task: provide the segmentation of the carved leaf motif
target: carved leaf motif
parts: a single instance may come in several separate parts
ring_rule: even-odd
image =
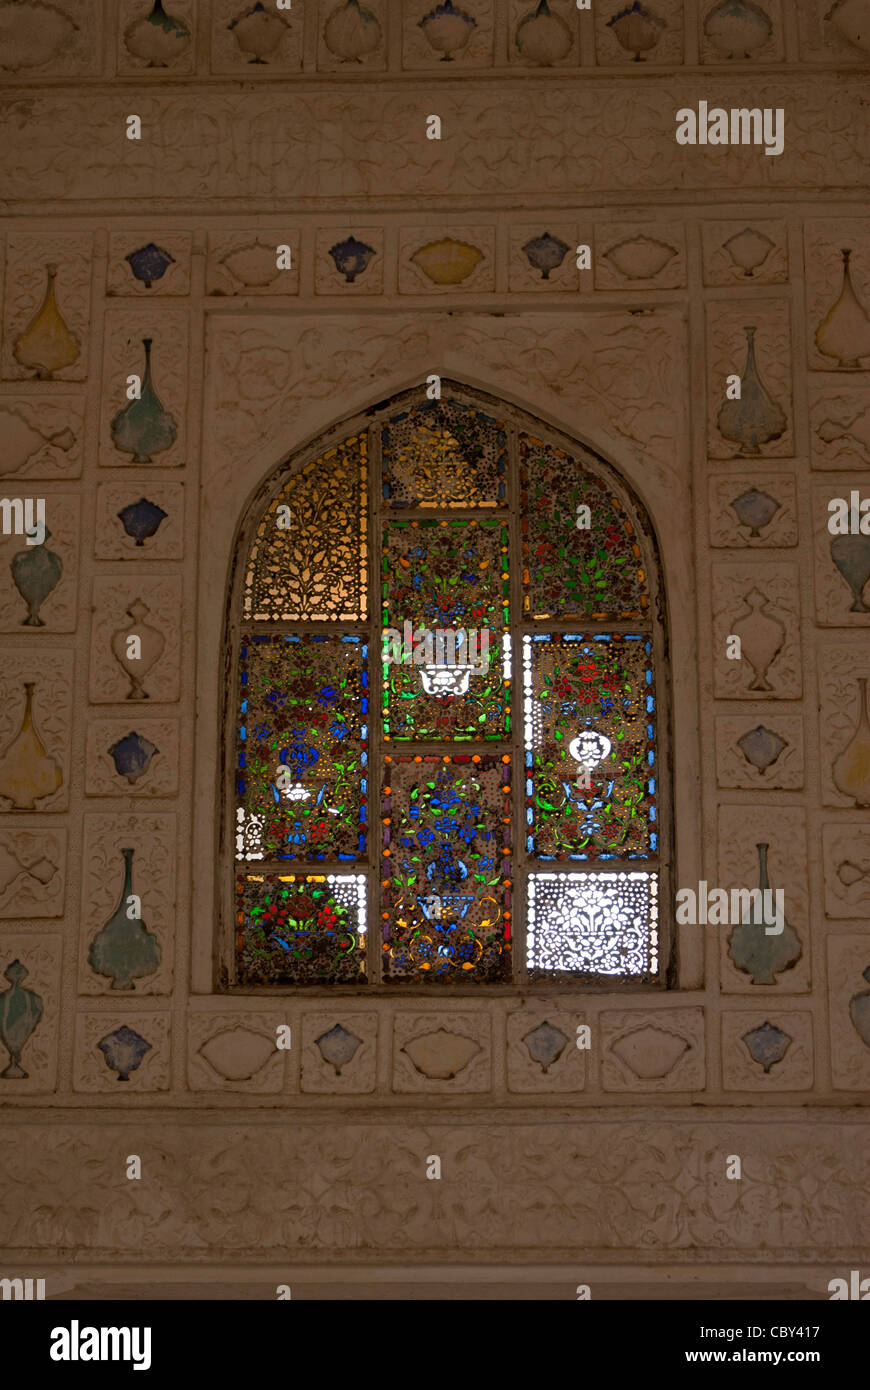
[[[623,1035],[612,1046],[612,1050],[639,1079],[658,1079],[667,1075],[691,1046],[684,1037],[653,1026],[647,1026]]]
[[[432,1079],[451,1079],[459,1074],[481,1049],[477,1043],[467,1037],[449,1032],[443,1028],[431,1033],[422,1035],[405,1045],[402,1050],[407,1053],[418,1072]]]
[[[242,1026],[217,1033],[199,1048],[200,1053],[214,1070],[225,1079],[235,1081],[250,1079],[260,1071],[276,1051],[275,1041],[258,1032]]]

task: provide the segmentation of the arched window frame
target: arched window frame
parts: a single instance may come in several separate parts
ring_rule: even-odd
[[[593,449],[517,406],[451,379],[441,378],[441,395],[503,421],[507,436],[507,504],[504,510],[475,508],[474,516],[506,516],[510,540],[510,630],[513,636],[511,749],[514,778],[511,824],[513,863],[513,977],[506,983],[403,981],[384,982],[371,964],[378,959],[376,943],[381,875],[380,811],[385,756],[393,751],[383,739],[380,669],[381,633],[379,594],[384,514],[390,511],[381,494],[381,430],[392,417],[427,400],[425,386],[411,387],[338,424],[283,460],[250,497],[237,530],[230,576],[223,648],[221,785],[223,793],[218,842],[216,894],[219,907],[219,932],[215,955],[216,984],[220,990],[248,994],[400,995],[445,994],[483,998],[534,988],[536,992],[633,993],[677,984],[676,938],[671,911],[674,855],[671,758],[671,693],[668,675],[668,621],[658,543],[647,508],[617,469]],[[365,627],[368,633],[370,688],[368,773],[369,809],[366,863],[342,869],[364,876],[368,909],[369,963],[367,981],[358,983],[254,984],[237,981],[235,970],[235,920],[233,884],[239,867],[235,854],[235,774],[239,655],[243,630],[242,598],[249,553],[262,516],[292,478],[334,448],[367,431],[367,621],[263,623],[263,629],[291,632],[354,633]],[[656,801],[658,848],[654,858],[636,861],[638,868],[654,868],[658,878],[658,955],[655,976],[565,976],[530,979],[525,960],[529,874],[544,871],[587,872],[588,863],[536,862],[525,853],[525,800],[521,790],[524,769],[522,637],[526,632],[579,632],[649,632],[655,681]],[[531,620],[523,613],[519,438],[522,433],[562,451],[600,479],[620,501],[640,543],[649,591],[648,620],[595,623],[558,620]],[[321,868],[293,862],[281,872],[321,872]],[[433,510],[402,512],[402,516],[433,517]],[[426,752],[429,745],[421,744],[412,750]]]

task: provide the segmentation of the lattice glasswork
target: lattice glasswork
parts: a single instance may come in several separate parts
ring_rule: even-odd
[[[281,874],[247,871],[236,874],[236,939],[238,979],[241,984],[356,984],[365,982],[366,887],[364,874]]]
[[[410,392],[369,412],[367,427],[282,481],[259,517],[240,574],[239,692],[231,833],[235,841],[235,950],[222,961],[232,983],[245,985],[496,984],[512,980],[514,954],[530,980],[655,979],[659,968],[657,905],[662,868],[653,655],[660,613],[650,539],[629,493],[585,450],[541,441],[533,422],[455,399],[452,391],[436,402]],[[367,786],[373,775],[383,784],[381,863],[367,831]],[[511,714],[512,642],[521,644],[524,716],[520,730]],[[382,716],[370,729],[369,678],[382,686]],[[374,545],[381,547],[381,612],[368,592],[375,571]],[[523,884],[515,922],[511,914],[512,869]],[[371,450],[382,460],[380,478],[367,477]],[[510,778],[522,750],[525,775]]]
[[[621,502],[606,484],[561,450],[522,434],[519,439],[522,518],[524,613],[536,619],[577,619],[604,623],[645,618],[649,607],[648,587],[640,546],[632,523]]]
[[[658,969],[657,895],[658,875],[648,872],[623,871],[609,872],[532,873],[528,880],[527,965],[532,979],[564,975],[653,977]]]
[[[253,633],[243,639],[240,654],[240,715],[237,751],[237,859],[356,861],[365,852],[368,700],[367,647],[361,637],[330,635],[264,635]]]
[[[654,716],[655,712],[650,638],[642,635],[596,634],[590,636],[537,634],[524,637],[524,739],[526,751],[527,850],[539,859],[629,859],[649,857],[657,852]]]
[[[352,621],[366,618],[367,496],[366,471],[367,438],[364,433],[333,448],[291,478],[266,509],[250,549],[245,576],[243,610],[245,619],[272,621]]]
[[[382,483],[384,499],[393,507],[473,508],[502,506],[506,500],[507,449],[504,427],[492,418],[455,400],[425,402],[392,418],[382,429]]]
[[[499,740],[510,733],[509,680],[509,642],[505,641],[508,616],[507,525],[497,520],[387,521],[384,525],[383,576],[383,717],[385,738],[395,740]]]
[[[390,979],[436,980],[453,984],[459,979],[494,982],[510,979],[510,755],[486,754],[448,757],[399,755],[386,759],[384,798],[383,864],[383,923],[384,977]]]

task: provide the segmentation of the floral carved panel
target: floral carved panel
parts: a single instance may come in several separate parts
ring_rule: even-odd
[[[802,692],[798,569],[796,565],[780,563],[754,566],[717,562],[713,567],[714,641],[715,694],[717,698],[748,699],[797,699]]]
[[[819,690],[822,798],[825,806],[864,807],[870,802],[870,789],[867,785],[866,754],[861,751],[866,745],[865,718],[862,714],[862,680],[870,690],[870,646],[864,637],[856,636],[853,644],[823,644],[817,654]]]
[[[95,719],[89,722],[87,734],[85,790],[88,795],[157,797],[174,796],[178,791],[179,769],[179,722],[175,719],[138,718],[131,714],[129,719]]]
[[[715,474],[709,481],[710,511],[710,543],[715,547],[763,549],[792,547],[798,544],[798,527],[797,504],[794,474],[772,473],[762,476],[747,474],[722,476]]]
[[[132,707],[144,699],[154,702],[171,702],[178,699],[179,690],[181,577],[160,578],[98,575],[93,582],[93,608],[89,697],[92,703],[127,703]],[[139,637],[140,657],[129,656],[129,637]]]
[[[77,597],[80,544],[80,500],[77,494],[48,492],[30,487],[27,491],[32,501],[42,500],[45,505],[45,539],[42,545],[29,545],[25,535],[0,536],[0,631],[25,635],[56,632],[73,632],[78,622]],[[40,499],[33,497],[37,491],[43,491]]]
[[[767,299],[752,299],[735,303],[716,302],[707,307],[708,370],[708,445],[711,458],[791,456],[796,452],[792,427],[791,344],[787,302]],[[728,398],[729,378],[740,377],[741,398]]]
[[[67,810],[70,774],[70,744],[73,686],[73,652],[52,647],[50,660],[46,660],[45,650],[31,644],[25,648],[4,647],[0,676],[0,812],[54,812]],[[28,686],[32,688],[29,721],[27,713]]]
[[[0,1075],[0,1101],[7,1103],[17,1096],[53,1091],[56,1087],[62,950],[62,936],[52,933],[4,933],[0,933],[0,990],[5,991],[11,987],[4,973],[15,960],[28,972],[18,982],[18,989],[35,993],[41,1006],[41,1017],[21,1048],[18,1066],[27,1075],[7,1077]],[[12,1056],[0,1045],[0,1074],[8,1068]],[[34,1005],[31,1000],[31,1018]]]
[[[719,807],[718,879],[716,885],[729,894],[728,924],[701,926],[698,930],[718,933],[720,944],[721,987],[724,993],[753,993],[764,997],[778,993],[804,993],[811,987],[810,904],[807,870],[807,843],[806,814],[802,809],[739,804]],[[767,932],[767,926],[781,926],[765,912],[763,922],[754,918],[752,908],[746,915],[738,902],[737,922],[731,920],[731,890],[760,888],[765,857],[769,888],[775,895],[782,890],[783,923],[781,932]],[[777,900],[774,895],[770,904],[775,914]]]
[[[83,404],[79,397],[52,393],[51,398],[44,395],[10,396],[4,394],[0,401],[0,428],[4,442],[0,470],[4,479],[17,481],[25,479],[61,479],[78,477],[81,472],[83,429]],[[8,481],[4,486],[9,491]]]
[[[88,373],[92,239],[89,234],[51,236],[12,232],[7,236],[4,307],[4,342],[2,358],[2,376],[11,380],[84,381]]]
[[[55,918],[63,915],[66,865],[66,830],[4,829],[0,834],[0,918]]]
[[[704,284],[711,286],[731,286],[745,290],[755,284],[783,283],[788,279],[788,242],[785,222],[751,218],[745,221],[705,220],[701,226],[703,249],[703,266]]]
[[[825,914],[830,918],[870,920],[870,823],[837,820],[822,826],[823,857],[825,880]]]
[[[753,790],[800,789],[804,784],[804,734],[802,717],[761,710],[757,713],[737,716],[716,716],[716,744],[717,782],[720,787]]]
[[[118,1096],[118,1085],[124,1086],[121,1094],[166,1091],[170,1085],[170,1014],[166,1011],[134,1009],[127,1010],[80,1011],[76,1016],[73,1061],[73,1083],[75,1091]],[[126,1152],[137,1152],[136,1146]]]
[[[180,466],[186,462],[186,418],[188,357],[188,313],[183,309],[141,304],[134,308],[108,310],[105,317],[100,453],[99,462],[106,466]],[[156,400],[146,398],[146,376],[150,351],[151,388]],[[128,378],[138,377],[141,398],[137,401],[126,393],[135,389]]]

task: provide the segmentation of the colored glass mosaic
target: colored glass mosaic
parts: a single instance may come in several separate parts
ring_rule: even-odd
[[[385,980],[497,981],[510,979],[510,756],[487,754],[455,757],[397,755],[386,761],[383,809],[383,943]]]
[[[365,982],[366,883],[363,874],[280,874],[246,871],[236,874],[236,941],[238,982],[242,984],[357,984]]]
[[[240,656],[240,716],[237,749],[237,858],[246,860],[355,861],[364,854],[366,834],[368,679],[366,666],[367,646],[360,637],[312,635],[301,636],[248,634],[242,641]]]
[[[504,505],[506,498],[507,448],[504,427],[490,417],[460,402],[448,400],[426,402],[392,418],[382,429],[382,494],[391,507],[491,507]]]
[[[243,609],[245,619],[272,621],[352,621],[366,618],[367,514],[366,455],[367,437],[363,434],[332,448],[291,478],[266,509],[250,548],[245,578]]]
[[[524,613],[536,619],[575,619],[605,623],[646,617],[649,607],[648,588],[640,544],[622,502],[603,481],[559,449],[522,434],[519,441],[521,480]]]
[[[527,849],[539,859],[569,859],[644,858],[657,853],[654,704],[651,639],[642,635],[537,635],[524,637],[524,740],[526,751]]]
[[[383,579],[383,713],[385,738],[396,740],[502,740],[510,730],[509,685],[509,645],[505,633],[508,614],[507,527],[499,521],[421,521],[387,521],[384,526]]]

